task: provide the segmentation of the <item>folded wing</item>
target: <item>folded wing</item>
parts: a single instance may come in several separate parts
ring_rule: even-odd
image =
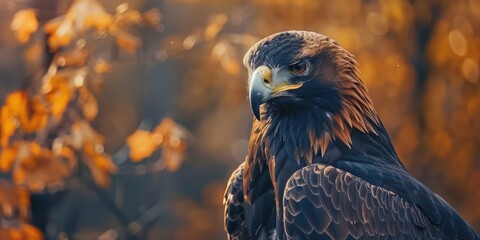
[[[463,236],[453,236],[449,233],[445,234],[443,230],[447,228],[433,224],[424,212],[418,205],[410,203],[396,193],[379,186],[373,185],[359,177],[347,171],[331,166],[320,164],[314,164],[298,170],[289,180],[286,187],[283,201],[285,230],[288,239],[456,239],[477,239],[475,233],[470,229],[471,233],[462,231]],[[383,173],[379,178],[389,173]],[[446,205],[439,208],[450,207]],[[398,179],[400,183],[403,179]]]

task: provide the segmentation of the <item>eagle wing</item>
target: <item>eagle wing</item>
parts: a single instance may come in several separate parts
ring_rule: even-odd
[[[275,215],[274,192],[268,171],[261,171],[257,168],[255,169],[256,181],[253,181],[249,189],[250,200],[249,202],[244,199],[245,194],[243,190],[244,164],[243,162],[232,174],[228,182],[224,197],[224,204],[225,208],[224,215],[224,224],[229,240],[256,240],[271,239],[272,234],[274,234],[275,222]]]
[[[244,200],[242,183],[243,181],[243,163],[238,168],[234,170],[227,184],[227,187],[224,196],[224,200],[223,202],[225,207],[224,214],[224,223],[225,229],[228,235],[228,240],[240,240],[243,234],[245,221],[244,216]]]
[[[407,173],[393,168],[379,169],[374,166],[363,166],[363,164],[347,163],[340,168],[321,164],[313,164],[296,171],[287,182],[283,201],[285,230],[288,239],[479,239],[476,234],[445,201],[422,185]],[[408,193],[408,189],[402,188],[410,188],[412,193],[419,195],[406,198],[398,194],[397,190],[402,189]],[[369,176],[369,181],[351,173],[355,171],[355,167],[360,170],[356,171],[360,175]],[[384,185],[389,181],[392,185]]]

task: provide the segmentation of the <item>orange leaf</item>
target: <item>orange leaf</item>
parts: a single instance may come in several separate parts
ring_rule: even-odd
[[[221,67],[228,73],[232,75],[237,75],[240,71],[240,63],[235,55],[235,50],[234,50],[232,45],[229,43],[225,41],[221,41],[215,45],[212,51],[212,57],[220,62]]]
[[[167,170],[172,171],[177,171],[184,159],[187,145],[186,140],[181,132],[177,128],[173,128],[168,136],[168,141],[166,141],[162,144],[163,148],[162,156],[164,161],[165,161]]]
[[[109,156],[105,154],[97,154],[95,157],[95,161],[96,163],[99,168],[104,170],[109,173],[116,173],[117,171],[117,167],[113,162],[110,156]]]
[[[60,25],[52,35],[48,38],[48,42],[49,46],[52,51],[56,51],[59,47],[62,47],[67,45],[74,39],[75,35],[73,28],[69,22],[65,22]]]
[[[130,157],[132,161],[137,162],[145,158],[150,156],[158,147],[162,140],[161,135],[156,136],[150,132],[141,130],[137,130],[130,136],[126,139],[127,144],[130,148]]]
[[[95,64],[94,71],[97,73],[102,74],[110,71],[111,68],[109,63],[102,58],[101,58],[97,60]]]
[[[175,136],[181,142],[187,141],[191,137],[191,133],[186,129],[180,125],[176,123],[170,118],[166,117],[160,122],[154,130],[154,133],[167,137]],[[167,140],[162,144],[168,144]]]
[[[43,53],[43,45],[40,41],[36,41],[29,46],[28,47],[25,51],[23,55],[25,59],[26,60],[30,62],[34,62],[41,58]]]
[[[25,118],[22,122],[22,129],[26,132],[33,132],[43,128],[46,126],[48,119],[48,112],[46,108],[39,98],[38,97],[33,99],[33,100],[28,102],[31,115],[29,118]]]
[[[107,172],[95,167],[92,165],[88,165],[94,181],[97,185],[104,188],[108,186],[110,183],[110,177]]]
[[[0,153],[0,170],[4,172],[6,172],[10,171],[16,159],[17,153],[17,147],[13,146],[11,146],[4,148]]]
[[[58,17],[57,17],[50,20],[45,23],[43,27],[44,32],[51,35],[52,34],[60,27],[65,20],[65,15],[63,15]]]
[[[116,25],[120,27],[121,28],[126,27],[133,24],[139,24],[142,19],[142,18],[141,14],[137,11],[127,9],[127,10],[124,11],[116,15],[116,20],[115,18]]]
[[[34,98],[33,100],[28,99],[28,97],[25,91],[16,91],[8,95],[4,106],[0,110],[0,135],[1,145],[4,146],[8,145],[10,138],[20,126],[24,132],[30,133],[45,127],[48,119],[48,114],[46,109],[38,98]]]
[[[128,33],[122,31],[117,34],[117,36],[116,41],[117,45],[129,53],[134,53],[141,45],[141,40],[136,37]]]
[[[210,40],[214,39],[223,28],[228,19],[227,15],[223,14],[217,14],[219,15],[214,15],[211,19],[210,23],[208,25],[205,30],[205,39]]]
[[[9,142],[10,137],[14,134],[20,123],[17,117],[13,112],[12,114],[12,110],[10,106],[6,104],[6,105],[1,107],[0,112],[0,145],[3,146],[7,146]]]
[[[21,229],[24,234],[25,237],[22,239],[29,240],[43,240],[44,238],[40,230],[33,226],[25,223],[24,225],[23,223]]]
[[[30,120],[29,116],[30,108],[28,97],[25,91],[16,91],[9,94],[6,99],[5,104],[0,110],[0,138],[2,146],[6,146],[8,143],[11,136],[15,133],[16,129],[20,127],[24,127],[24,130],[28,132],[35,130],[30,128]],[[42,126],[38,123],[38,127]]]
[[[104,187],[108,186],[110,182],[109,174],[117,172],[117,167],[108,155],[102,153],[103,149],[102,145],[102,151],[99,151],[96,145],[90,143],[86,143],[84,147],[84,151],[86,156],[85,162],[89,168],[93,178],[97,185]]]
[[[92,27],[98,30],[99,31],[106,31],[113,23],[113,18],[110,14],[104,13],[105,14],[90,15],[86,17],[85,22],[86,27]]]
[[[13,218],[17,218],[25,221],[28,217],[30,205],[30,197],[28,191],[24,188],[12,184],[12,183],[5,180],[0,180],[0,205],[2,205],[2,215],[7,216]]]
[[[148,26],[153,27],[157,26],[160,22],[161,18],[161,15],[159,9],[155,8],[154,8],[147,11],[142,14],[143,22]]]
[[[97,167],[103,170],[108,172],[113,173],[117,171],[116,165],[114,164],[109,156],[103,153],[103,146],[99,146],[98,144],[87,143],[84,147],[84,151],[87,156],[92,159]]]
[[[82,110],[82,112],[86,119],[91,121],[92,120],[97,116],[98,110],[98,104],[96,98],[84,87],[80,88],[79,89],[80,95],[80,99],[78,103],[79,103]]]
[[[79,32],[83,32],[87,31],[92,27],[98,30],[103,31],[109,27],[113,21],[113,19],[110,14],[107,13],[103,7],[98,1],[94,0],[75,0],[67,12],[67,16],[72,18],[75,24],[75,31]]]
[[[13,240],[43,240],[44,238],[42,234],[38,229],[31,225],[26,223],[21,222],[18,227],[14,228],[0,228],[0,239]]]
[[[15,15],[11,23],[11,30],[15,32],[15,36],[19,42],[24,43],[28,42],[29,38],[30,40],[30,35],[35,32],[38,28],[38,23],[35,12],[33,9],[26,9],[18,11]]]
[[[25,185],[30,191],[40,191],[44,189],[47,184],[61,184],[65,178],[70,176],[75,165],[71,160],[66,160],[61,156],[54,154],[47,148],[43,148],[35,142],[18,142],[17,160],[19,163],[14,166],[12,177],[16,184]]]
[[[49,45],[52,50],[56,50],[60,47],[68,45],[73,40],[77,37],[78,33],[83,33],[93,27],[99,30],[105,31],[110,26],[113,21],[112,17],[104,10],[100,3],[96,1],[86,0],[78,0],[73,2],[73,3],[65,15],[49,21],[45,26],[45,31],[50,34],[48,41]]]
[[[178,170],[182,163],[185,157],[185,149],[179,149],[173,150],[175,149],[164,148],[163,152],[162,153],[162,157],[166,164],[166,169],[169,171],[174,171]]]
[[[58,145],[54,146],[53,145],[54,156],[57,157],[65,159],[66,163],[73,169],[77,164],[77,160],[74,152],[71,148],[63,144]]]
[[[167,134],[175,124],[175,122],[170,118],[166,117],[160,122],[154,130],[154,132],[163,136]]]
[[[5,106],[7,106],[11,109],[9,113],[20,118],[23,123],[26,120],[21,118],[27,118],[28,106],[28,97],[26,92],[21,90],[18,91],[12,92],[12,93],[8,95],[6,99]]]
[[[99,145],[103,144],[103,138],[100,134],[96,133],[94,129],[92,129],[88,122],[80,120],[73,123],[71,129],[71,142],[69,142],[76,150],[81,149],[87,143],[89,143]]]
[[[187,141],[190,137],[190,133],[186,129],[179,125],[175,123],[172,119],[168,118],[164,118],[160,124],[155,128],[154,133],[158,135],[162,136],[161,148],[163,149],[162,154],[162,158],[165,162],[167,170],[171,171],[175,171],[179,168],[185,157],[185,153],[187,146]]]
[[[72,97],[72,91],[66,82],[60,80],[53,83],[52,84],[52,91],[50,91],[47,95],[47,101],[49,102],[50,106],[50,110],[54,117],[58,119],[62,116]]]
[[[57,65],[62,67],[77,66],[79,67],[85,65],[88,59],[89,55],[89,53],[83,49],[76,49],[62,54],[58,56],[55,60],[55,61]]]
[[[54,51],[61,47],[68,45],[76,36],[76,32],[74,28],[74,14],[70,9],[65,15],[57,17],[48,21],[44,26],[44,31],[50,35],[48,42],[50,49]]]

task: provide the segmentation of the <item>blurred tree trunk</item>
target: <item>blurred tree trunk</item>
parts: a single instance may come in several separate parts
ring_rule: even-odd
[[[436,26],[442,14],[442,10],[448,7],[445,1],[425,1],[431,3],[418,3],[415,1],[410,1],[412,6],[418,5],[422,5],[429,8],[426,9],[422,8],[422,12],[416,8],[414,27],[413,26],[415,40],[416,44],[416,48],[411,56],[411,62],[416,74],[416,81],[413,98],[413,106],[416,117],[418,119],[421,133],[420,137],[425,135],[426,122],[425,115],[425,103],[427,76],[431,75],[431,71],[432,67],[430,65],[427,54],[427,47],[432,37],[434,29],[432,26]]]

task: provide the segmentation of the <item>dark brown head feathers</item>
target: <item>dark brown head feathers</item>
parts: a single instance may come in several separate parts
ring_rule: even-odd
[[[354,128],[360,132],[377,134],[376,130],[379,120],[365,86],[359,76],[353,56],[331,39],[318,33],[299,31],[291,31],[274,34],[255,44],[245,55],[244,64],[250,72],[262,65],[269,65],[275,67],[285,66],[301,59],[309,59],[314,67],[312,79],[308,79],[302,88],[298,90],[295,99],[295,105],[304,102],[305,110],[299,110],[295,113],[296,119],[290,118],[280,115],[276,109],[270,110],[271,114],[260,121],[254,120],[245,170],[244,186],[247,190],[254,166],[263,170],[268,161],[273,161],[270,156],[274,158],[276,154],[269,154],[271,150],[281,145],[276,143],[283,141],[285,145],[292,146],[292,157],[299,163],[310,164],[315,156],[323,157],[332,142],[337,140],[350,147],[352,143],[351,133]]]

